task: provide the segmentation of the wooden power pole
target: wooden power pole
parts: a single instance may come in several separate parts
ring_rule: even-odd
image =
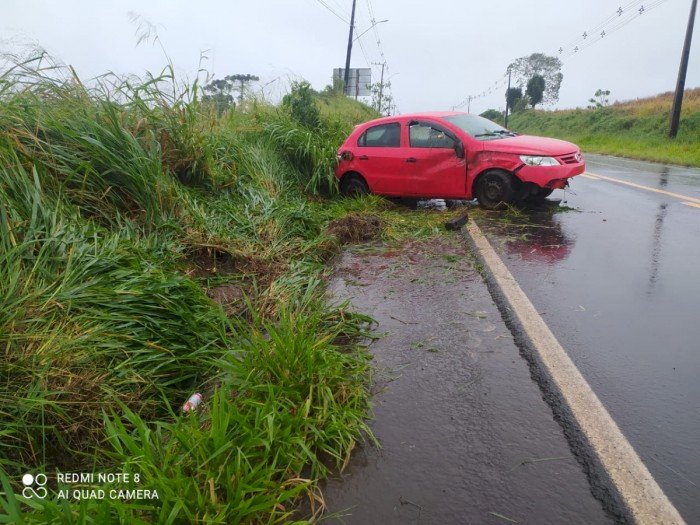
[[[697,5],[697,0],[692,0],[690,13],[680,65],[676,89],[671,114],[669,130],[669,137],[674,139],[677,135],[679,126],[681,110],[684,93],[686,76],[689,58],[690,49],[693,31]]]
[[[509,97],[511,86],[511,69],[509,66],[508,71],[508,85],[506,93],[506,103],[504,127],[507,128],[508,124],[509,106]]]
[[[356,0],[353,0],[349,32],[347,51],[344,75],[344,93],[348,96],[349,73],[350,69],[351,55],[353,39],[353,34],[355,15],[356,4]],[[358,85],[359,83],[359,77],[358,79]]]

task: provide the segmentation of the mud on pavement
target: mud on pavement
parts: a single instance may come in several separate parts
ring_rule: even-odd
[[[355,451],[343,473],[328,480],[323,487],[328,522],[359,524],[387,523],[492,524],[515,523],[608,523],[614,521],[592,495],[586,478],[531,376],[480,275],[473,269],[463,240],[457,234],[399,246],[357,247],[343,253],[329,288],[336,301],[350,300],[353,308],[376,318],[378,339],[369,346],[375,359],[374,416],[371,426],[382,447],[366,444]]]

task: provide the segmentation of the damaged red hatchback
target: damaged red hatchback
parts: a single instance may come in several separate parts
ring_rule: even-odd
[[[417,199],[438,198],[457,200],[477,199],[483,207],[493,209],[504,203],[512,203],[527,199],[534,200],[546,198],[555,188],[565,188],[570,178],[585,172],[585,163],[579,148],[574,144],[561,140],[516,134],[482,117],[458,112],[435,112],[381,118],[357,126],[337,153],[338,161],[336,171],[342,194],[374,193],[382,195]]]

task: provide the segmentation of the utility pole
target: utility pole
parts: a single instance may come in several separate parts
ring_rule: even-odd
[[[508,85],[506,95],[506,99],[505,120],[504,127],[507,128],[508,124],[509,102],[509,95],[511,87],[511,70],[509,66],[508,71]]]
[[[383,98],[383,89],[384,85],[383,81],[384,75],[384,71],[386,62],[384,62],[380,65],[382,66],[380,82],[379,94],[378,105],[378,111],[381,115],[382,104]]]
[[[470,113],[470,106],[472,98],[471,94],[468,98],[468,104],[467,113]]]
[[[347,96],[348,93],[347,91],[349,82],[349,75],[353,37],[354,22],[355,16],[356,0],[353,0],[349,32],[347,51],[345,67],[344,78],[344,91]],[[359,84],[359,77],[358,82]]]
[[[687,29],[679,70],[676,89],[671,114],[669,130],[669,138],[675,138],[678,132],[681,110],[682,102],[684,94],[685,83],[691,43],[696,12],[697,4],[697,0],[692,0],[691,7]]]

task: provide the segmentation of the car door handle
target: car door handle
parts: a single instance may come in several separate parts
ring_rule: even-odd
[[[417,161],[417,159],[413,157],[409,157],[411,158],[407,158],[406,161],[408,163],[416,163]]]
[[[358,157],[359,160],[367,160],[370,158],[366,155],[363,155]]]

